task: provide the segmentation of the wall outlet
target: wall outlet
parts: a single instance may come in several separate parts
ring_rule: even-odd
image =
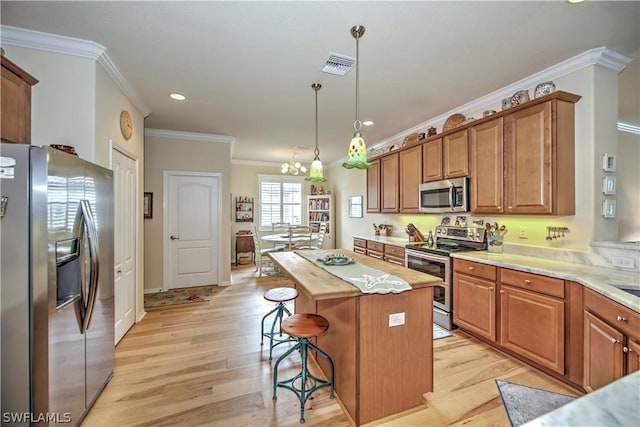
[[[614,256],[612,256],[612,265],[615,267],[625,268],[632,269],[634,268],[634,259],[630,257]]]
[[[405,312],[400,312],[402,313],[394,313],[389,315],[389,327],[399,326],[405,324]]]
[[[522,239],[526,239],[528,238],[527,229],[526,227],[522,226],[519,229],[519,238]]]

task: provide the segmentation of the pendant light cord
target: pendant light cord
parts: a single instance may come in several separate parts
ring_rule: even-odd
[[[354,123],[354,129],[356,132],[360,132],[362,126],[359,117],[359,40],[360,36],[356,34],[356,119]]]
[[[315,92],[315,148],[314,152],[315,156],[314,160],[319,160],[318,138],[318,94],[319,86],[318,88],[314,88]]]

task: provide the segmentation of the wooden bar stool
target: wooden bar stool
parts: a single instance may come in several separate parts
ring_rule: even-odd
[[[329,327],[329,321],[320,315],[307,313],[305,314],[295,314],[282,321],[281,329],[287,334],[298,339],[297,344],[277,359],[274,368],[274,390],[273,401],[277,400],[276,392],[278,387],[289,389],[296,394],[300,401],[300,424],[304,423],[304,406],[308,398],[317,390],[324,387],[330,387],[330,398],[334,400],[334,367],[332,359],[308,339],[323,334]],[[301,372],[292,378],[278,382],[277,377],[278,366],[288,355],[298,349],[301,356]],[[330,369],[330,380],[324,380],[316,377],[307,370],[307,362],[308,348],[314,350],[328,361]],[[309,381],[312,387],[307,387]]]
[[[269,338],[270,349],[269,356],[269,360],[272,360],[272,351],[274,347],[285,342],[292,342],[297,340],[288,336],[284,339],[281,327],[284,313],[291,317],[291,313],[286,307],[284,303],[295,300],[298,296],[298,292],[295,288],[280,287],[266,291],[263,296],[266,300],[277,303],[275,308],[264,316],[262,320],[261,335],[261,345],[262,347],[264,337]],[[275,312],[275,315],[270,332],[265,332],[265,320]],[[279,327],[276,332],[277,323]]]

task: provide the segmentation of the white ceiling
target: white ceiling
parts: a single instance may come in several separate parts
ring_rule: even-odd
[[[374,120],[376,125],[362,129],[369,146],[588,50],[604,46],[635,59],[640,47],[640,2],[588,1],[574,6],[564,1],[510,2],[441,2],[321,1],[275,2],[214,1],[186,2],[152,1],[128,2],[19,2],[1,1],[1,24],[93,41],[106,47],[111,59],[151,111],[145,122],[145,128],[234,136],[233,160],[279,162],[289,160],[298,143],[312,147],[306,151],[297,150],[297,157],[307,162],[313,159],[315,103],[311,83],[320,82],[323,86],[318,94],[319,116],[319,145],[322,160],[327,164],[345,157],[355,118],[355,69],[342,77],[319,72],[329,51],[355,57],[355,42],[349,31],[354,24],[365,25],[366,32],[360,43],[360,118]],[[187,95],[187,101],[177,102],[167,97],[172,91]]]

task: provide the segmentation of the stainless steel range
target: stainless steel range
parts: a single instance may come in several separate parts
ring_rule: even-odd
[[[454,327],[452,320],[453,309],[452,288],[452,261],[450,254],[454,252],[482,250],[486,250],[485,228],[475,227],[437,226],[435,232],[435,240],[433,245],[422,243],[409,244],[405,246],[405,266],[443,279],[443,284],[434,287],[434,299],[433,303],[434,317],[434,322],[449,330]]]

